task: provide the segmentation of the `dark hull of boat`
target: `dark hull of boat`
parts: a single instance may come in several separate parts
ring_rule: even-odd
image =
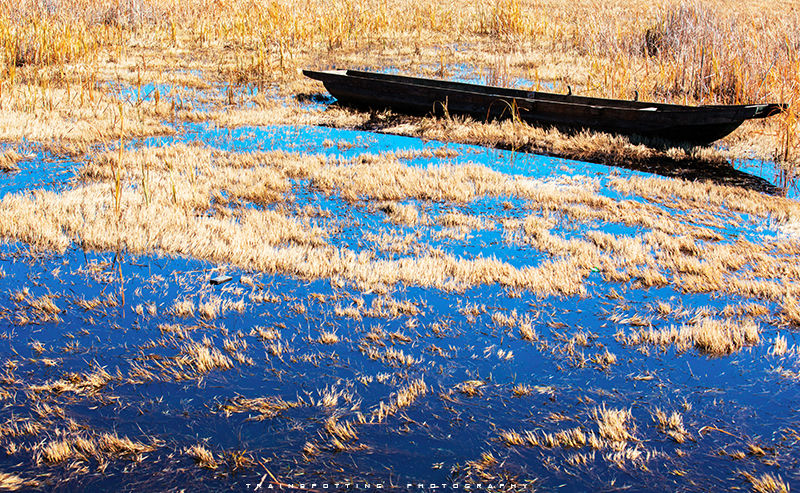
[[[375,109],[390,108],[395,112],[417,114],[457,114],[468,115],[480,121],[515,117],[535,125],[574,129],[586,129],[624,135],[638,135],[694,144],[707,144],[724,137],[732,132],[748,119],[763,118],[779,113],[786,107],[782,104],[690,106],[596,98],[529,91],[367,72],[334,70],[330,71],[303,71],[306,76],[323,82],[326,88],[340,103]]]

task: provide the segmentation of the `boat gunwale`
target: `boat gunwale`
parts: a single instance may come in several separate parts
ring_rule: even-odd
[[[489,97],[510,98],[537,103],[567,104],[599,109],[609,109],[639,112],[657,113],[662,115],[688,113],[728,113],[752,110],[753,114],[749,116],[731,116],[735,120],[742,120],[764,118],[777,114],[787,109],[788,105],[781,103],[748,104],[736,105],[700,105],[696,106],[642,101],[633,101],[562,94],[538,91],[533,91],[435,79],[352,70],[303,71],[304,75],[317,80],[323,80],[315,74],[368,81],[377,81],[381,83],[452,91]]]

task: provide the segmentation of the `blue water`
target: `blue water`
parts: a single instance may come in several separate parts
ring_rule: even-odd
[[[307,282],[246,272],[187,259],[121,256],[71,250],[64,255],[34,258],[14,244],[4,247],[0,292],[11,293],[24,284],[32,296],[53,295],[64,312],[57,324],[15,326],[10,321],[21,305],[6,304],[11,313],[2,323],[2,333],[13,332],[13,338],[0,340],[5,359],[15,357],[25,381],[48,382],[68,372],[85,372],[98,365],[125,376],[133,362],[147,364],[149,355],[175,356],[181,343],[160,335],[160,323],[202,324],[189,333],[195,341],[207,336],[220,348],[224,327],[229,338],[241,330],[254,362],[180,383],[167,381],[136,385],[115,381],[99,394],[119,396],[120,403],[101,406],[67,396],[50,398],[74,417],[98,430],[112,430],[131,437],[154,436],[169,442],[168,448],[207,442],[212,450],[243,450],[274,462],[275,471],[294,471],[330,481],[373,474],[385,482],[387,467],[396,481],[448,483],[478,481],[463,471],[455,475],[452,470],[489,452],[520,478],[537,478],[545,489],[567,483],[570,491],[580,491],[618,475],[596,453],[595,464],[583,474],[566,476],[545,466],[544,456],[565,458],[570,450],[506,447],[496,442],[498,430],[553,432],[578,426],[592,427],[591,410],[598,405],[632,410],[639,447],[671,457],[677,447],[689,452],[686,459],[653,458],[648,462],[649,472],[634,467],[625,482],[636,489],[646,483],[669,489],[668,472],[678,462],[687,475],[715,490],[731,486],[733,466],[713,454],[720,447],[743,450],[752,442],[781,449],[782,477],[787,478],[796,449],[780,439],[782,429],[794,426],[798,395],[795,385],[769,370],[776,363],[760,347],[722,358],[654,351],[647,356],[620,345],[612,338],[617,327],[606,320],[606,287],[599,278],[586,299],[512,298],[492,285],[451,294],[416,288],[396,289],[391,296],[418,303],[424,313],[412,317],[351,319],[334,315],[333,307],[308,296],[313,293],[337,294],[362,298],[368,308],[378,295],[332,289],[327,281]],[[368,452],[321,452],[322,461],[305,462],[300,450],[308,440],[324,442],[323,422],[335,410],[304,405],[263,421],[247,421],[252,411],[225,416],[216,410],[238,396],[315,399],[327,387],[350,393],[359,411],[367,415],[407,380],[423,377],[429,394],[383,424],[358,425],[358,444],[367,444]],[[276,303],[252,303],[242,314],[234,310],[209,322],[197,317],[181,319],[167,313],[175,299],[216,296],[233,301],[264,290],[290,299]],[[604,372],[590,363],[577,368],[560,351],[553,331],[570,333],[581,329],[622,359]],[[415,340],[394,345],[419,361],[410,367],[397,367],[365,358],[358,347],[372,326],[380,325],[387,334],[400,331]],[[493,325],[490,313],[513,309],[540,316],[534,327],[550,348],[517,339],[511,330]],[[669,412],[682,409],[685,402],[692,407],[682,415],[695,440],[679,447],[656,430],[649,414],[656,405]],[[284,358],[266,357],[264,347],[249,331],[276,325],[288,347]],[[87,312],[74,307],[75,300],[111,295],[126,303]],[[489,311],[471,322],[455,310],[464,301],[484,303]],[[517,383],[552,387],[552,392],[514,398],[509,390]],[[324,347],[314,341],[319,327],[334,327],[342,342]],[[187,477],[159,476],[166,484],[198,485],[206,474],[198,470]],[[470,397],[451,390],[465,380],[483,380],[479,396]],[[670,292],[654,298],[679,297],[686,306],[705,306],[709,298]],[[207,284],[214,270],[233,274],[233,282],[213,288]],[[360,384],[357,377],[388,372],[396,382]],[[156,304],[158,314],[138,316],[133,308],[142,303]],[[140,466],[142,472],[167,466],[155,453],[153,459]],[[355,419],[351,406],[336,406],[340,420]],[[55,369],[45,369],[36,361],[45,356],[59,361]],[[3,412],[25,413],[26,402],[22,399]],[[27,345],[34,340],[44,344],[46,351],[40,356]],[[496,349],[514,351],[511,361],[497,358]],[[427,328],[446,321],[447,329],[436,334]],[[230,478],[217,480],[215,488],[231,488]],[[444,349],[448,357],[426,350],[431,344]],[[648,292],[632,304],[641,308],[648,303]],[[303,315],[290,308],[299,301],[308,309]],[[248,275],[262,290],[239,283]],[[718,431],[698,432],[704,425],[724,430],[737,438]],[[25,471],[16,457],[7,470]],[[588,357],[602,350],[597,346],[582,348]],[[554,412],[570,419],[558,422],[547,419]],[[634,380],[645,371],[654,376],[653,380]],[[151,347],[152,340],[167,340],[166,347]],[[90,276],[86,266],[104,266]]]

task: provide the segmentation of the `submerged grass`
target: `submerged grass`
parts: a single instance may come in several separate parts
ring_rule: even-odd
[[[502,477],[506,465],[519,463],[512,457],[522,454],[528,467],[552,467],[553,474],[586,474],[585,467],[622,469],[650,479],[648,468],[675,460],[662,446],[677,447],[694,440],[690,427],[701,418],[685,406],[682,411],[651,409],[652,420],[636,420],[625,396],[600,389],[571,389],[568,385],[552,386],[547,370],[521,382],[504,370],[531,361],[554,366],[568,346],[610,373],[596,380],[601,384],[629,373],[631,353],[617,359],[618,349],[604,345],[609,335],[557,322],[549,301],[529,297],[529,310],[498,298],[485,298],[488,306],[453,295],[453,311],[442,314],[431,300],[404,298],[401,289],[385,294],[342,291],[319,293],[278,284],[272,275],[249,271],[240,282],[210,288],[208,271],[175,274],[176,283],[189,283],[168,298],[159,300],[156,315],[137,310],[140,294],[127,297],[135,301],[124,310],[133,314],[138,329],[124,334],[139,342],[131,352],[114,359],[119,368],[113,377],[94,365],[82,370],[74,368],[81,356],[62,358],[71,371],[38,369],[36,360],[6,365],[0,384],[19,395],[3,397],[16,414],[0,428],[5,450],[19,463],[29,462],[51,473],[61,470],[88,480],[90,472],[134,466],[149,471],[161,467],[160,458],[191,464],[222,481],[239,468],[246,474],[275,449],[285,453],[296,471],[327,471],[325,462],[348,455],[358,460],[371,456],[383,443],[375,435],[424,436],[437,432],[443,414],[454,424],[446,433],[464,433],[488,450],[486,457],[457,466],[459,472],[473,478]],[[230,423],[246,432],[267,427],[263,437],[274,437],[272,429],[279,426],[286,441],[271,448],[232,453],[224,449],[226,429],[209,439],[160,433],[168,444],[146,438],[148,419],[138,418],[145,439],[99,432],[77,420],[88,406],[148,417],[163,409],[170,420],[191,424],[200,416],[214,423]],[[656,324],[669,318],[700,326],[724,313],[728,317],[768,316],[763,306],[744,304],[689,310],[674,299],[641,306]],[[237,311],[209,320],[198,312],[187,317],[169,309],[171,297],[199,301],[216,297],[221,306],[230,300],[249,299],[245,312],[256,313],[249,319]],[[87,316],[86,301],[103,296],[56,296],[65,318],[75,312]],[[38,359],[54,351],[50,342],[32,341],[25,349]],[[21,287],[7,294],[23,305],[40,295]],[[307,376],[331,371],[346,360],[347,367],[309,387]],[[536,346],[517,336],[528,325],[536,328]],[[259,361],[253,370],[233,355],[250,352]],[[481,345],[457,331],[479,326]],[[235,383],[256,372],[260,383],[249,389]],[[164,387],[179,393],[169,405],[160,403],[171,396],[152,391]],[[564,379],[585,377],[578,365],[563,372]],[[115,284],[91,269],[82,269],[81,275]],[[615,312],[632,309],[617,294]],[[752,446],[748,457],[773,457],[764,445],[760,456]],[[485,419],[499,425],[496,429],[473,424]],[[529,429],[512,430],[524,415]],[[341,312],[351,302],[359,317]],[[650,379],[636,379],[646,395]],[[325,346],[325,334],[340,338]],[[440,386],[435,391],[427,381],[433,377]],[[28,380],[46,370],[47,378]]]

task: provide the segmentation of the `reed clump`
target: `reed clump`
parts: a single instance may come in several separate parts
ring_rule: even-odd
[[[185,454],[193,458],[197,465],[202,468],[207,469],[214,470],[218,469],[221,465],[214,453],[201,444],[197,444],[186,449]]]
[[[496,312],[492,314],[491,319],[499,327],[517,328],[520,338],[527,341],[534,342],[539,341],[539,336],[534,326],[535,318],[527,314],[519,315],[515,308],[510,313]]]
[[[19,166],[17,163],[23,159],[23,158],[19,153],[12,149],[9,149],[0,154],[0,172],[12,172],[19,171]]]
[[[691,434],[685,429],[682,415],[676,411],[672,412],[669,416],[662,410],[659,408],[655,408],[652,412],[655,420],[659,429],[677,443],[680,444],[684,443],[688,439],[692,439]]]
[[[378,423],[382,422],[399,411],[410,406],[426,395],[428,391],[428,387],[425,383],[423,377],[410,382],[409,384],[399,389],[392,399],[390,399],[388,404],[383,401],[379,402],[378,408],[373,411],[372,416]]]
[[[500,432],[500,438],[503,443],[508,446],[520,446],[550,448],[560,447],[569,449],[572,448],[581,448],[587,445],[587,436],[581,428],[574,428],[553,433],[525,431],[521,434],[513,430],[503,431]]]
[[[341,423],[336,416],[332,416],[325,421],[324,426],[325,430],[334,438],[344,442],[357,440],[358,436],[355,428],[352,423],[348,422]]]
[[[592,411],[592,416],[597,423],[600,435],[607,440],[614,442],[625,442],[635,440],[633,433],[635,432],[635,426],[632,414],[629,410],[621,409],[608,409],[604,403],[601,407],[595,407]]]
[[[214,346],[207,339],[202,342],[191,342],[182,346],[181,350],[181,354],[176,361],[180,367],[186,367],[198,375],[202,375],[216,369],[224,371],[233,368],[233,363],[231,359]]]
[[[534,389],[530,386],[526,384],[516,384],[511,390],[512,394],[517,397],[528,396],[534,394]]]
[[[774,338],[772,346],[770,349],[770,353],[779,358],[781,358],[787,355],[793,355],[796,351],[796,347],[793,345],[789,347],[786,337],[782,335],[778,334]]]
[[[30,480],[27,480],[21,477],[11,473],[0,472],[0,489],[7,491],[17,491],[30,488],[34,488],[39,486],[38,482]]]
[[[478,380],[467,380],[459,383],[454,386],[454,390],[465,396],[469,397],[473,397],[480,396],[482,392],[482,388],[485,386],[485,382]]]
[[[691,323],[683,325],[679,328],[674,326],[662,329],[649,328],[636,330],[627,336],[625,343],[633,345],[651,345],[660,347],[664,349],[673,345],[681,352],[693,347],[703,354],[714,356],[726,355],[756,344],[760,341],[760,328],[752,319],[746,319],[741,321],[731,320],[719,320],[709,317],[703,317]]]
[[[790,489],[789,485],[783,481],[780,475],[775,475],[771,473],[764,473],[760,476],[756,476],[746,471],[740,471],[739,474],[750,483],[751,490],[756,493],[789,493]]]
[[[322,344],[337,344],[340,340],[339,336],[337,335],[335,331],[330,331],[325,330],[321,331],[317,341]]]
[[[258,412],[260,416],[248,418],[254,420],[259,421],[273,418],[280,415],[284,411],[302,405],[302,401],[292,402],[286,401],[279,397],[269,397],[247,398],[243,396],[236,396],[236,397],[219,406],[219,409],[227,415],[234,413],[251,412]]]
[[[35,459],[37,463],[61,463],[69,460],[78,459],[86,460],[91,459],[103,461],[126,458],[136,461],[145,453],[152,452],[164,444],[158,442],[147,444],[125,437],[121,437],[116,434],[104,433],[97,435],[77,435],[43,441],[35,446]]]
[[[82,373],[72,372],[66,373],[59,379],[36,385],[32,385],[28,388],[33,392],[38,393],[48,393],[56,395],[62,394],[68,392],[78,395],[92,395],[104,389],[115,378],[102,367],[96,367],[94,371],[90,373],[86,372]]]

